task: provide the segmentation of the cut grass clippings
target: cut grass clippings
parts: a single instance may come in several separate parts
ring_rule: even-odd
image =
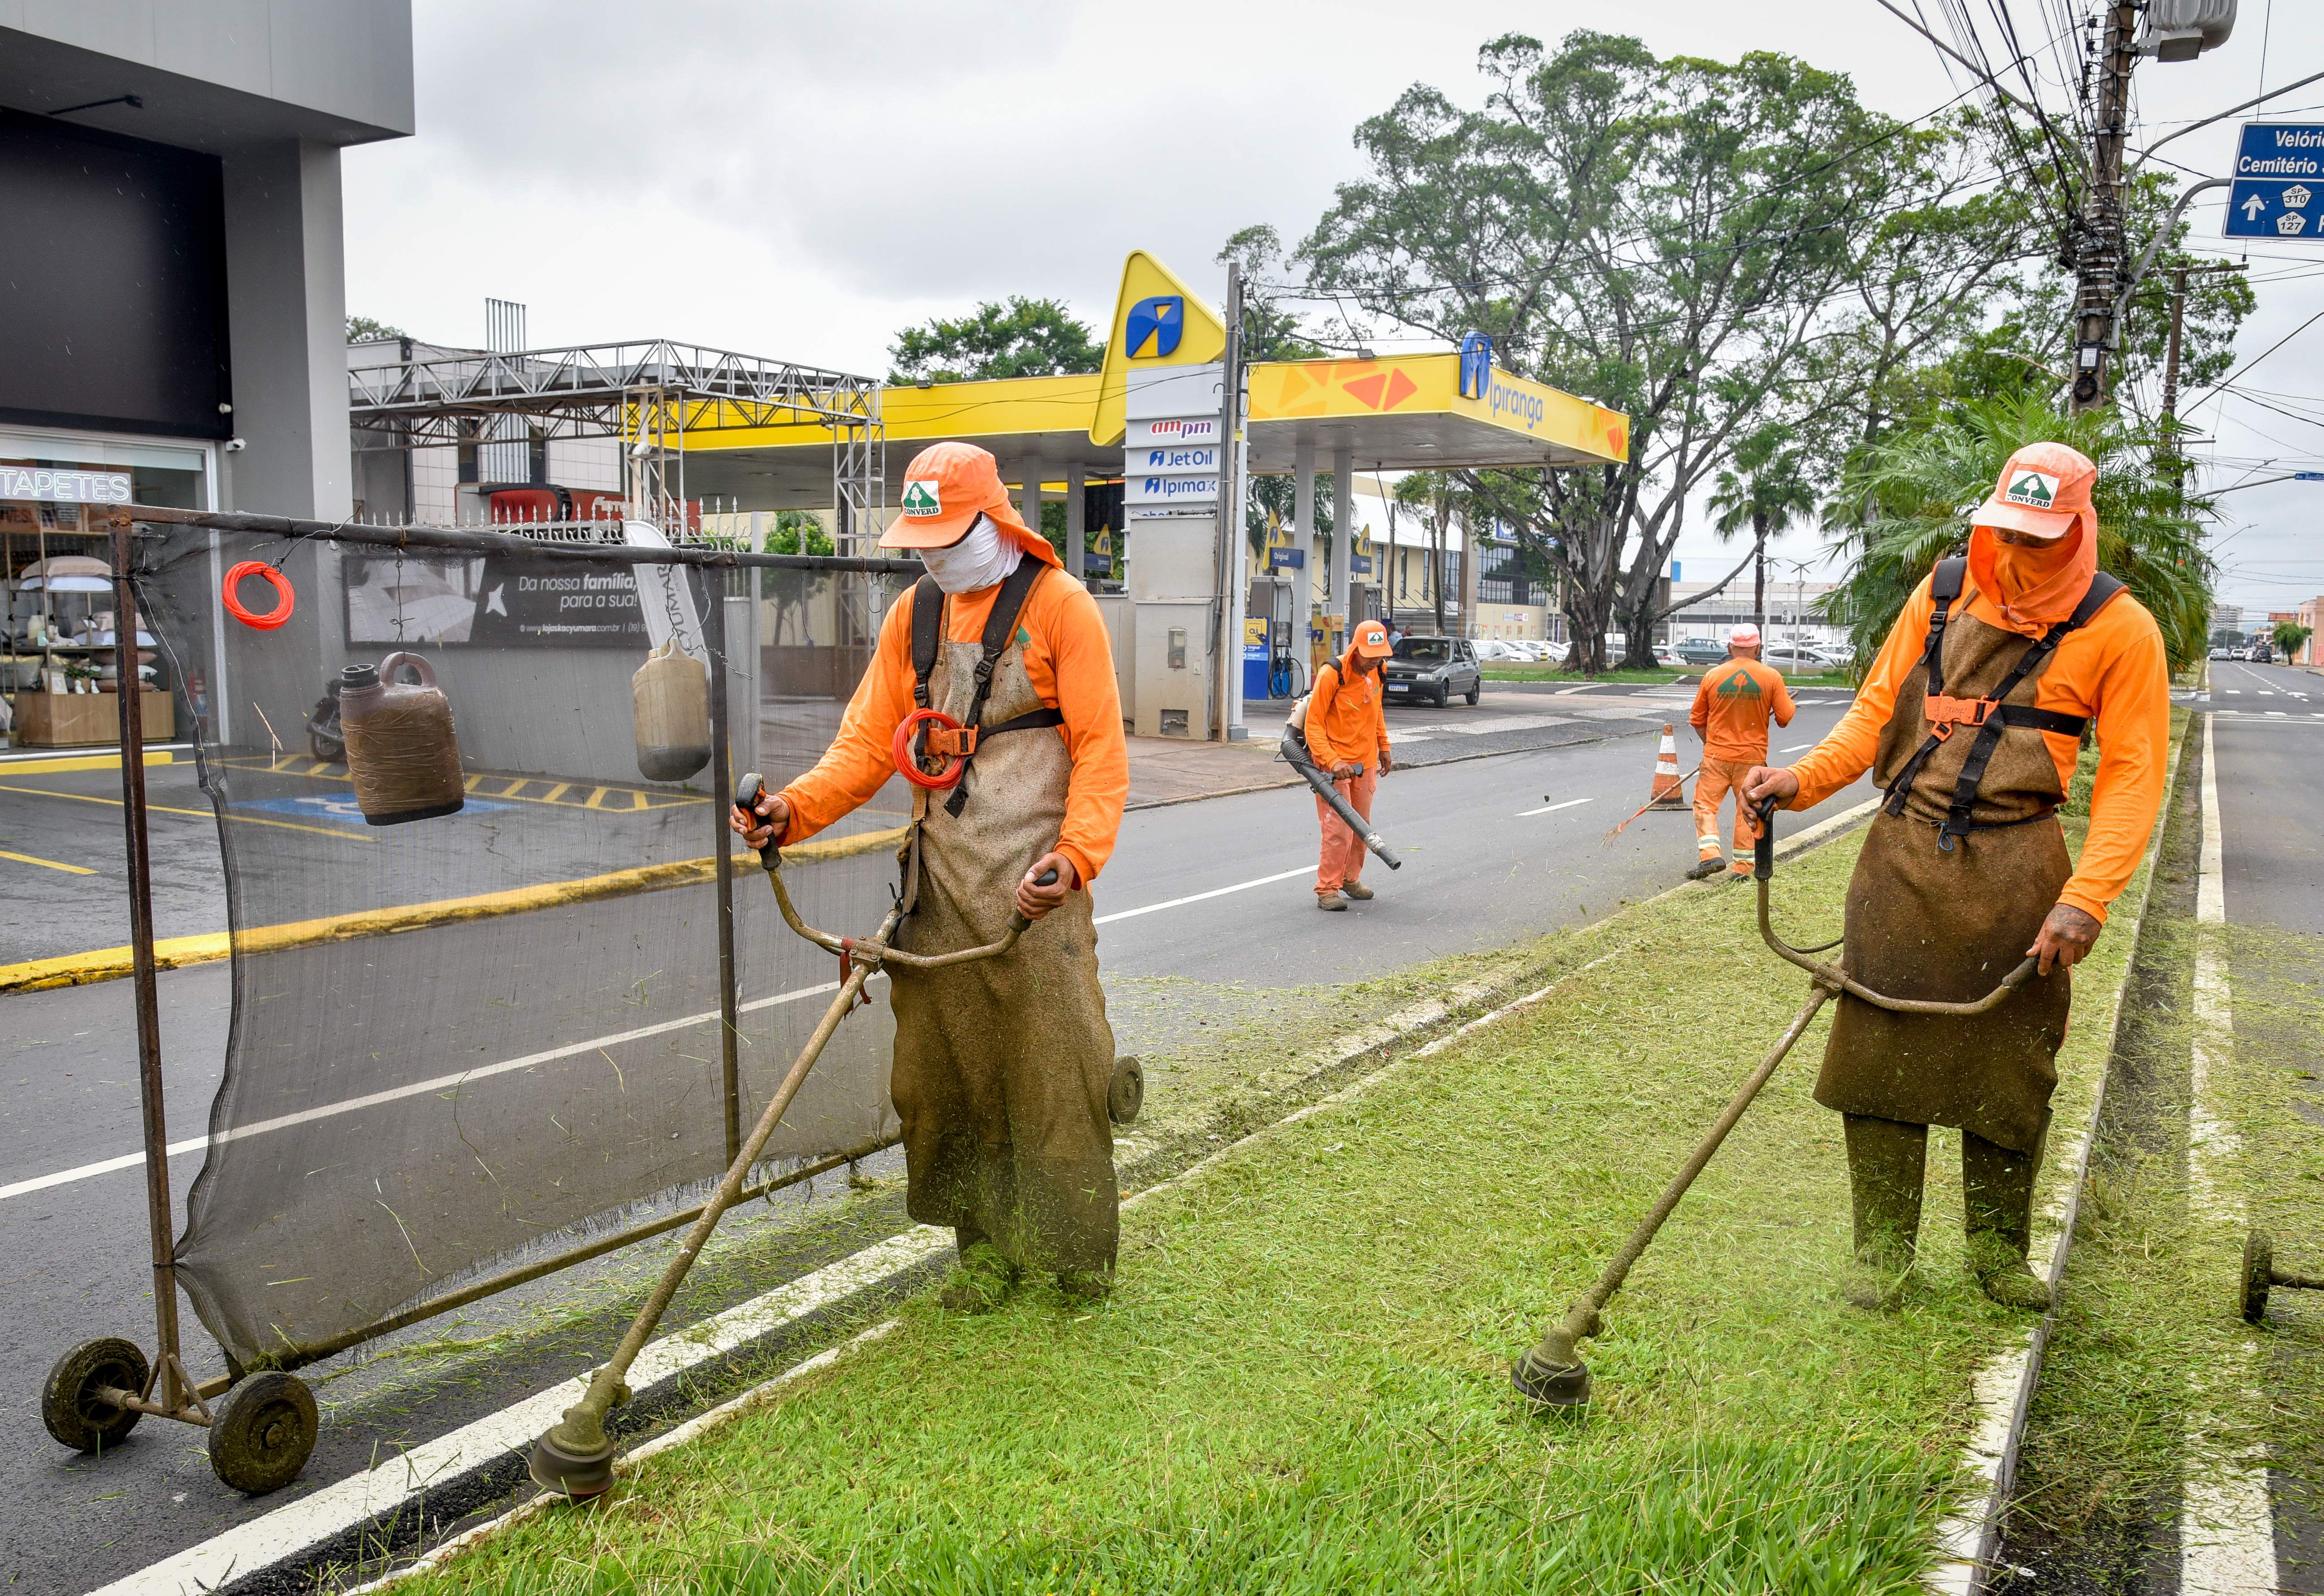
[[[1805,982],[1759,945],[1750,891],[1717,884],[1647,903],[1563,942],[1576,969],[1550,997],[1243,1149],[1125,1213],[1120,1288],[1104,1308],[1074,1312],[1043,1283],[988,1318],[948,1315],[926,1294],[905,1305],[899,1328],[706,1435],[640,1466],[596,1508],[536,1514],[402,1587],[410,1592],[1471,1591],[1883,1592],[1916,1587],[1971,1424],[1970,1372],[2031,1323],[1986,1302],[1960,1269],[1957,1136],[1938,1133],[1920,1280],[1898,1315],[1871,1317],[1841,1305],[1832,1289],[1849,1242],[1839,1119],[1810,1099],[1824,1022],[1813,1028],[1635,1271],[1589,1352],[1598,1398],[1587,1420],[1536,1418],[1508,1386],[1508,1364],[1591,1278],[1804,996]],[[2061,1061],[2060,1123],[2088,1118],[2128,939],[2105,938],[2075,979],[2085,997]],[[1836,927],[1858,837],[1782,868],[1777,920],[1802,942]]]

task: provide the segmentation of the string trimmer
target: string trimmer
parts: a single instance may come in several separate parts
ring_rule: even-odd
[[[1591,1377],[1577,1353],[1580,1342],[1603,1333],[1602,1311],[1686,1192],[1826,1001],[1843,992],[1896,1013],[1969,1016],[1988,1012],[2036,973],[2037,960],[2027,956],[1983,998],[1968,1003],[1893,998],[1869,990],[1835,965],[1808,956],[1838,946],[1840,938],[1806,949],[1794,948],[1774,935],[1770,917],[1770,885],[1775,867],[1774,798],[1757,805],[1758,829],[1754,864],[1759,933],[1772,952],[1811,974],[1812,985],[1808,998],[1762,1061],[1740,1086],[1703,1139],[1593,1285],[1574,1299],[1563,1318],[1513,1365],[1512,1380],[1518,1392],[1543,1407],[1575,1407],[1589,1402]]]
[[[758,855],[785,920],[798,936],[843,957],[843,977],[839,990],[608,1362],[595,1370],[583,1397],[531,1448],[528,1471],[542,1488],[577,1499],[601,1495],[612,1487],[613,1450],[604,1426],[609,1413],[631,1397],[624,1379],[723,1214],[737,1200],[753,1167],[825,1046],[871,977],[887,964],[929,970],[1008,954],[1031,923],[1021,912],[1013,914],[1006,934],[991,944],[940,955],[910,954],[888,945],[912,902],[911,883],[870,938],[844,937],[815,929],[799,918],[781,880],[779,846],[771,840]],[[747,809],[755,805],[764,789],[761,776],[751,772],[739,782],[734,803]],[[1056,879],[1054,870],[1043,873],[1036,884],[1051,886]]]

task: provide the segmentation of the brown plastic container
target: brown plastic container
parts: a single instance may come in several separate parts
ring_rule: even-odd
[[[337,688],[346,761],[359,807],[370,826],[389,826],[452,814],[464,807],[465,786],[451,710],[426,659],[401,650],[386,657],[375,667],[355,663],[344,667]],[[396,672],[409,667],[420,676],[417,684],[396,682]]]
[[[681,782],[707,765],[712,755],[707,671],[703,663],[679,650],[674,638],[652,652],[632,677],[633,711],[637,760],[641,773],[651,781]]]

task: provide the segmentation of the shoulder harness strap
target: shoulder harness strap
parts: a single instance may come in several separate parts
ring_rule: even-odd
[[[912,656],[914,673],[914,705],[918,710],[930,707],[929,682],[941,642],[945,596],[931,576],[923,575],[913,587],[912,633]]]
[[[1932,574],[1931,587],[1932,608],[1926,632],[1923,658],[1927,692],[1932,703],[1942,696],[1942,643],[1951,608],[1959,599],[1965,584],[1967,555],[1958,554],[1941,558]],[[1950,733],[1950,726],[1925,740],[1890,784],[1884,807],[1888,815],[1902,816],[1906,797],[1921,769]]]
[[[944,807],[955,818],[963,810],[968,798],[968,777],[973,763],[975,747],[985,738],[1009,732],[1064,724],[1061,710],[1045,707],[986,729],[980,725],[997,663],[1015,635],[1022,606],[1033,586],[1047,568],[1047,564],[1028,554],[1000,586],[981,638],[981,655],[975,669],[973,693],[964,723],[964,737],[968,743],[959,780]]]
[[[2015,665],[1988,697],[1972,702],[1975,708],[1977,735],[1960,771],[1946,820],[1940,832],[1940,849],[1950,852],[1955,840],[1977,829],[1971,819],[1976,795],[2004,731],[2013,726],[2080,737],[2087,726],[2087,717],[2006,705],[2004,701],[2027,677],[2040,670],[2066,636],[2086,625],[2108,603],[2125,589],[2118,577],[2098,572],[2071,613],[2031,643]],[[1932,724],[1932,743],[1950,735],[1952,724]]]

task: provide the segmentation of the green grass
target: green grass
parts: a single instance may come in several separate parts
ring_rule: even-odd
[[[1635,1272],[1590,1352],[1599,1400],[1586,1422],[1536,1419],[1507,1386],[1508,1362],[1593,1274],[1803,996],[1805,983],[1757,945],[1747,890],[1694,888],[1534,949],[1573,972],[1550,998],[1243,1149],[1125,1213],[1120,1289],[1104,1309],[1073,1313],[1044,1285],[986,1319],[948,1316],[926,1296],[906,1304],[898,1330],[639,1472],[595,1510],[543,1513],[484,1543],[406,1590],[560,1592],[1429,1591],[1902,1592],[1915,1588],[1969,1425],[1970,1371],[2028,1322],[1985,1303],[1960,1272],[1957,1160],[1934,1153],[1922,1280],[1900,1314],[1873,1318],[1840,1305],[1831,1287],[1849,1233],[1838,1119],[1809,1098],[1823,1025],[1812,1030]],[[2061,1066],[2061,1123],[2088,1115],[2124,950],[2102,938]],[[1801,939],[1836,925],[1856,840],[1843,839],[1778,876],[1779,921]]]

